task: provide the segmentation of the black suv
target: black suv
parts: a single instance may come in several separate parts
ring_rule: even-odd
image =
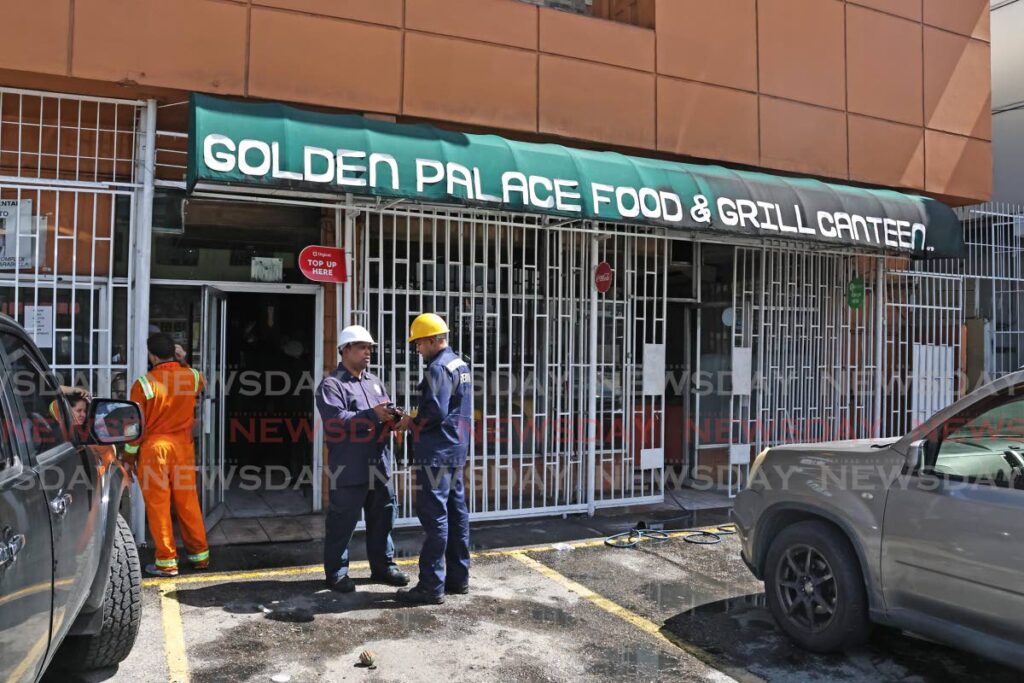
[[[138,406],[132,402],[92,399],[85,423],[77,425],[64,393],[30,338],[14,320],[0,315],[0,681],[35,681],[51,666],[69,671],[108,667],[125,659],[134,644],[141,616],[141,576],[137,550],[128,525],[118,512],[130,478],[112,446],[141,436],[142,420]]]

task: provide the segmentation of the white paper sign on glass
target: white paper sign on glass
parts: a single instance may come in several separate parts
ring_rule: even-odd
[[[39,348],[53,348],[53,306],[41,306],[25,305],[25,328]]]

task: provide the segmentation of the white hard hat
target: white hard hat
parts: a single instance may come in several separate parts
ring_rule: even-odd
[[[354,343],[368,343],[375,346],[376,343],[368,331],[364,327],[357,325],[353,325],[343,329],[338,340],[338,345],[339,353],[346,345]]]

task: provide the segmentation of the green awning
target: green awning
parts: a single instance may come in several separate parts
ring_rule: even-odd
[[[870,189],[708,165],[689,164],[510,140],[499,136],[458,133],[427,126],[381,122],[359,116],[313,112],[282,104],[243,102],[197,94],[192,96],[188,162],[188,189],[215,187],[274,192],[282,190],[334,194],[354,193],[582,219],[652,225],[689,231],[805,241],[837,247],[854,247],[932,258],[964,256],[962,228],[952,209],[934,199],[882,189]]]

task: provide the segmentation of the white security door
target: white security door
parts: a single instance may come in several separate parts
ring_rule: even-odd
[[[474,373],[474,437],[467,471],[467,498],[474,520],[585,511],[595,506],[627,505],[640,500],[660,500],[663,494],[664,328],[664,241],[652,236],[620,233],[598,242],[601,226],[551,226],[541,217],[411,207],[360,211],[356,221],[357,270],[350,322],[365,325],[380,342],[373,370],[384,378],[397,405],[412,406],[422,364],[406,342],[409,321],[422,311],[441,314],[451,327],[450,344],[469,361]],[[408,443],[394,444],[400,522],[414,523]],[[614,285],[605,295],[595,292],[594,266],[603,259],[614,269]]]
[[[225,292],[211,286],[203,286],[200,366],[207,386],[201,398],[200,421],[200,470],[203,514],[208,528],[216,524],[223,515],[225,490],[224,480],[225,450],[225,405],[227,296]]]
[[[593,400],[587,412],[588,419],[596,428],[593,497],[596,508],[661,501],[664,495],[665,446],[664,441],[666,370],[665,358],[666,316],[666,275],[668,268],[668,242],[658,236],[613,232],[609,225],[606,230],[592,238],[594,246],[586,290],[593,303],[594,319],[590,321],[594,344],[589,360]],[[596,272],[611,270],[610,288],[603,293],[595,284]]]

